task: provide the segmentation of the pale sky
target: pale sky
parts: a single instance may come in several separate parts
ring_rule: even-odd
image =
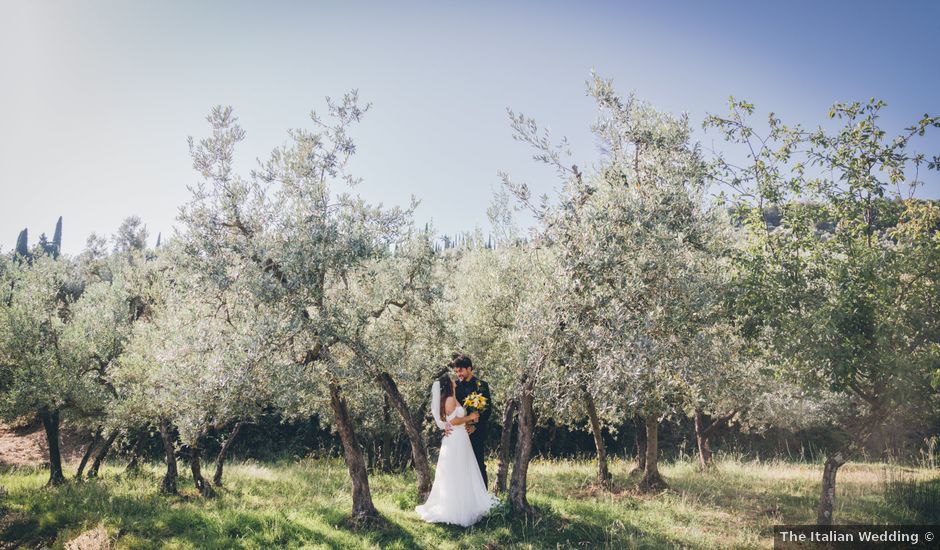
[[[707,112],[723,112],[729,95],[748,99],[788,120],[816,125],[834,101],[879,97],[889,102],[885,125],[898,130],[926,113],[940,114],[940,42],[934,27],[940,19],[940,2],[867,3],[863,2],[338,2],[86,1],[0,0],[0,250],[12,249],[19,231],[28,226],[32,245],[43,231],[51,236],[57,216],[64,216],[64,251],[77,254],[91,231],[109,236],[128,214],[142,217],[154,241],[158,232],[171,235],[178,207],[188,200],[186,185],[195,181],[186,144],[187,135],[201,137],[208,131],[204,118],[213,104],[232,104],[248,136],[239,153],[243,172],[285,139],[287,128],[309,126],[308,112],[325,108],[323,98],[356,88],[374,107],[355,133],[360,151],[351,169],[365,179],[357,191],[370,201],[404,205],[414,193],[421,201],[416,222],[431,221],[439,232],[451,233],[487,225],[486,210],[502,169],[544,193],[556,185],[552,171],[534,165],[527,147],[512,140],[505,108],[527,113],[572,142],[579,166],[589,166],[598,156],[589,128],[595,114],[584,87],[593,67],[624,93],[632,92],[671,113],[688,112],[697,126]],[[940,131],[918,146],[927,154],[940,154]],[[921,195],[940,198],[940,184],[935,177]],[[709,145],[718,136],[699,135]]]

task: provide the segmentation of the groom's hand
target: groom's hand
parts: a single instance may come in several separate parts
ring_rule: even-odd
[[[466,428],[468,434],[472,434],[476,430],[476,426],[471,423],[467,423],[469,424]]]

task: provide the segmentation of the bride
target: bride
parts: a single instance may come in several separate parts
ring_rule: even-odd
[[[495,498],[488,494],[464,424],[479,418],[479,412],[468,414],[456,400],[454,383],[446,373],[435,381],[432,387],[432,414],[438,427],[443,430],[449,426],[453,428],[450,434],[443,438],[432,488],[427,501],[415,508],[417,514],[426,522],[457,524],[466,527],[475,523],[486,514],[496,502]]]

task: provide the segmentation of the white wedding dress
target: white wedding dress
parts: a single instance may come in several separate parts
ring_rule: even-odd
[[[449,523],[467,527],[479,521],[498,501],[488,493],[475,457],[465,425],[455,425],[450,435],[443,438],[432,489],[426,502],[416,507],[415,511],[424,521],[436,523]],[[442,430],[446,424],[440,420],[439,408],[432,396],[432,409],[437,424]],[[447,416],[447,421],[467,415],[465,409],[458,405],[454,411]],[[435,381],[435,390],[440,387]],[[439,396],[439,391],[434,391],[435,396]]]

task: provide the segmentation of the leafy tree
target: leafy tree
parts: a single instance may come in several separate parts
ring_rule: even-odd
[[[113,252],[120,253],[136,250],[142,250],[146,248],[146,241],[148,234],[146,227],[138,216],[129,216],[123,221],[115,234],[112,238],[113,244]]]
[[[223,294],[204,286],[177,243],[170,243],[149,261],[135,261],[123,265],[134,267],[137,275],[131,295],[136,319],[133,336],[109,377],[116,397],[109,411],[107,423],[110,428],[155,428],[163,439],[167,470],[160,487],[165,492],[175,493],[178,472],[176,458],[178,447],[186,447],[196,487],[204,496],[212,496],[213,490],[202,474],[202,439],[209,430],[252,420],[274,401],[274,393],[290,391],[291,385],[277,385],[282,378],[278,373],[290,367],[276,364],[278,357],[267,353],[271,331],[266,323],[270,321],[263,304],[254,304],[232,291]],[[215,485],[221,485],[225,454],[234,436],[230,436],[216,460]],[[139,256],[139,252],[130,252],[131,257]]]
[[[92,233],[87,237],[84,250],[77,259],[82,263],[91,263],[96,260],[100,260],[108,256],[107,239],[102,236]]]
[[[64,330],[65,304],[58,300],[59,291],[67,275],[63,264],[50,259],[39,259],[32,270],[24,264],[13,263],[4,270],[4,298],[0,303],[0,364],[4,370],[1,377],[3,388],[0,412],[7,420],[30,413],[39,413],[47,436],[50,464],[50,486],[64,482],[59,445],[60,412],[73,391],[76,380],[75,373],[65,365],[57,345]]]
[[[708,117],[705,126],[717,128],[727,141],[745,146],[747,163],[739,168],[720,156],[715,159],[716,175],[734,191],[739,212],[750,234],[750,246],[739,260],[741,293],[736,302],[751,338],[760,339],[767,356],[780,365],[789,378],[811,392],[822,389],[842,395],[841,423],[852,435],[852,446],[832,453],[826,460],[816,522],[831,524],[836,474],[853,449],[883,450],[890,434],[902,426],[916,427],[937,413],[938,397],[930,382],[937,369],[940,335],[935,300],[939,286],[937,225],[940,208],[912,198],[920,168],[938,169],[938,159],[909,151],[912,141],[940,123],[937,117],[926,116],[893,138],[879,124],[883,101],[834,105],[829,114],[841,124],[833,130],[809,130],[785,124],[771,113],[766,134],[756,132],[749,120],[755,109],[753,104],[732,99],[729,115]],[[772,228],[762,214],[770,207],[779,212],[779,224]]]
[[[93,458],[87,477],[96,477],[99,469],[111,446],[119,434],[118,426],[107,426],[107,409],[117,393],[110,381],[111,371],[124,351],[131,334],[132,325],[139,317],[134,290],[134,274],[130,272],[132,267],[119,265],[112,271],[108,271],[106,279],[86,279],[81,298],[75,303],[69,335],[73,338],[69,345],[73,361],[80,365],[84,373],[96,382],[94,399],[86,402],[84,407],[74,412],[75,425],[84,426],[95,435],[76,474],[76,478],[80,479],[87,460]]]
[[[346,172],[347,161],[357,151],[348,131],[369,109],[359,105],[357,93],[349,93],[338,103],[328,100],[332,125],[312,113],[315,130],[291,130],[291,144],[279,148],[246,179],[233,173],[232,162],[235,145],[245,136],[230,108],[215,108],[209,116],[213,136],[190,144],[195,167],[204,179],[192,189],[194,198],[182,211],[181,220],[187,226],[185,249],[195,257],[205,258],[204,273],[217,289],[244,283],[256,297],[255,301],[270,303],[283,332],[270,353],[282,354],[318,373],[322,386],[330,396],[333,423],[339,433],[353,486],[353,516],[358,519],[376,516],[362,452],[343,387],[350,386],[355,393],[366,379],[341,360],[342,348],[355,344],[363,326],[397,304],[397,293],[378,301],[374,310],[362,311],[355,290],[365,287],[373,262],[389,255],[393,248],[406,240],[412,209],[380,209],[348,193],[333,194],[332,184],[356,185],[357,180]]]
[[[708,203],[705,194],[707,182],[705,166],[697,147],[691,143],[688,120],[660,113],[631,97],[623,101],[608,82],[596,76],[588,88],[598,105],[600,116],[593,128],[606,153],[596,171],[586,176],[576,167],[565,164],[566,144],[554,146],[531,118],[512,115],[517,138],[536,147],[536,159],[554,166],[565,185],[555,206],[546,200],[534,205],[526,186],[506,180],[508,187],[543,221],[544,239],[558,249],[563,297],[558,303],[564,328],[564,344],[560,346],[575,388],[579,388],[594,429],[599,457],[605,456],[594,402],[602,388],[614,388],[607,396],[624,396],[624,401],[610,405],[627,413],[637,412],[646,418],[647,444],[643,488],[655,489],[665,485],[658,471],[658,426],[663,419],[684,410],[696,370],[711,367],[701,361],[700,350],[721,346],[721,331],[710,330],[722,321],[722,304],[727,275],[728,224],[721,210]],[[599,480],[606,481],[605,465],[599,461]]]
[[[551,305],[553,257],[550,251],[538,251],[526,244],[499,244],[493,249],[485,248],[480,234],[475,245],[452,251],[455,266],[449,281],[445,302],[456,348],[474,358],[475,374],[483,376],[496,390],[493,396],[495,407],[503,409],[500,463],[496,478],[496,492],[507,490],[508,467],[510,460],[510,440],[513,415],[518,412],[516,447],[511,459],[514,465],[508,487],[510,506],[518,513],[533,514],[534,510],[527,501],[527,472],[533,449],[533,439],[536,422],[535,408],[548,393],[540,388],[544,373],[548,372],[548,364],[558,320]]]
[[[103,341],[111,337],[112,319],[121,317],[125,303],[120,300],[120,292],[112,294],[113,287],[102,282],[85,286],[74,282],[74,265],[67,260],[41,256],[30,264],[11,262],[3,271],[3,297],[0,301],[0,379],[3,387],[0,415],[9,420],[30,413],[39,414],[46,432],[50,462],[50,485],[64,482],[59,445],[59,428],[64,414],[81,415],[95,409],[105,390],[98,377],[100,365],[95,355]]]
[[[419,498],[425,498],[431,489],[432,479],[426,448],[423,440],[420,419],[407,404],[401,389],[412,395],[412,402],[425,403],[429,381],[433,378],[448,350],[445,320],[439,304],[444,291],[444,267],[430,240],[429,232],[416,234],[396,248],[394,254],[375,262],[360,281],[365,284],[350,294],[358,302],[351,311],[359,310],[355,317],[367,319],[366,323],[354,322],[359,328],[350,338],[341,337],[340,341],[352,351],[366,377],[374,380],[384,393],[386,401],[398,415],[410,446],[417,479]]]

